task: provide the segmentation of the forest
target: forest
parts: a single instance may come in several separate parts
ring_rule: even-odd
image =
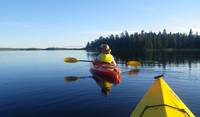
[[[171,50],[169,51],[176,50],[200,50],[200,34],[199,36],[197,32],[195,33],[193,33],[192,29],[190,29],[188,34],[184,33],[175,33],[169,32],[168,34],[165,28],[163,31],[158,33],[152,32],[145,32],[143,29],[140,33],[136,32],[133,34],[129,34],[128,31],[125,31],[120,34],[113,35],[113,34],[110,35],[106,37],[101,36],[97,39],[93,41],[87,43],[86,48],[88,50],[98,50],[100,45],[100,44],[104,43],[109,44],[109,46],[113,49],[111,50],[125,49],[138,51],[145,50]]]

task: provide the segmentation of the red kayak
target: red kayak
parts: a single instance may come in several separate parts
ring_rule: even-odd
[[[106,78],[104,79],[113,83],[117,83],[116,84],[120,83],[120,68],[117,66],[116,66],[109,64],[105,63],[93,62],[91,66],[90,72],[94,75],[101,76],[99,77]]]

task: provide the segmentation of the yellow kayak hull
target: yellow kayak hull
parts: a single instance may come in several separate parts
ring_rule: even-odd
[[[196,117],[174,92],[170,87],[165,81],[163,78],[162,74],[161,76],[156,77],[153,83],[140,101],[130,116],[133,117]]]

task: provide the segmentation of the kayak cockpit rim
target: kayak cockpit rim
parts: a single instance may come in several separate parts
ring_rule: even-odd
[[[145,107],[143,111],[142,112],[139,117],[142,117],[145,112],[147,109],[157,107],[164,106],[172,108],[184,113],[186,113],[188,117],[190,117],[190,116],[185,109],[179,108],[165,104],[158,104],[160,105],[155,105],[147,106],[149,105],[145,106]]]

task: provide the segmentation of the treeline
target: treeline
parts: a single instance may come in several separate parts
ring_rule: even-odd
[[[167,33],[166,29],[164,29],[163,32],[156,33],[154,32],[144,32],[143,29],[140,33],[136,32],[133,34],[129,34],[127,31],[123,32],[119,35],[118,34],[116,35],[111,34],[110,36],[105,37],[101,36],[97,39],[93,41],[87,43],[86,48],[86,49],[90,50],[90,49],[94,50],[99,48],[100,44],[105,43],[109,44],[112,49],[122,49],[141,50],[163,50],[167,49],[171,50],[182,49],[200,49],[200,35],[197,34],[199,33],[193,33],[192,29],[191,28],[188,34],[182,33]]]

